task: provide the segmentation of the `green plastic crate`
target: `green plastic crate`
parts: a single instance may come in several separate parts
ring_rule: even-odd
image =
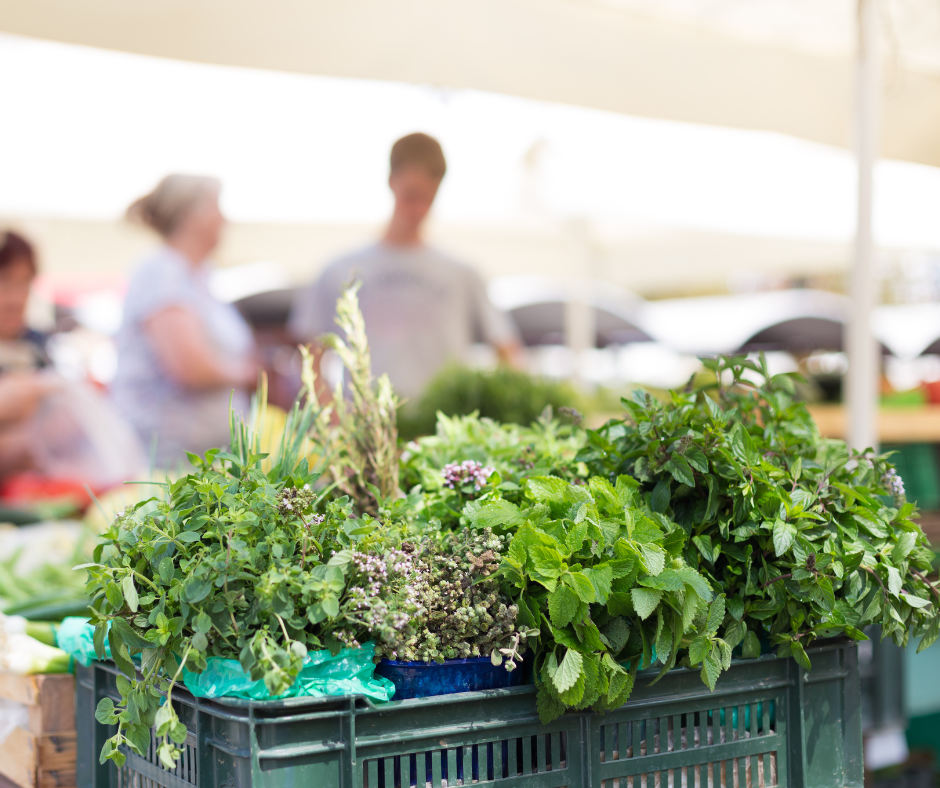
[[[173,701],[189,731],[183,758],[172,774],[158,767],[153,750],[145,758],[129,753],[124,768],[97,765],[97,752],[111,731],[93,720],[98,699],[115,696],[115,667],[101,664],[77,672],[78,785],[84,788],[216,788],[256,786],[267,788],[439,788],[468,785],[531,788],[814,788],[859,787],[863,786],[857,652],[854,644],[839,643],[812,648],[813,672],[802,671],[793,661],[769,657],[735,663],[710,694],[694,671],[674,670],[655,685],[642,677],[628,705],[608,714],[570,713],[544,727],[538,722],[531,686],[380,704],[357,698],[263,702],[198,700],[177,689]]]

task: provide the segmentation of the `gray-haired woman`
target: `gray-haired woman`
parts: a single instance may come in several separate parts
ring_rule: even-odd
[[[247,404],[247,390],[256,380],[257,370],[252,333],[235,308],[214,298],[209,288],[210,255],[218,245],[225,220],[219,208],[220,183],[214,178],[176,174],[165,177],[152,192],[136,201],[128,210],[128,218],[155,230],[164,244],[144,259],[133,272],[127,292],[122,323],[117,339],[118,367],[111,392],[118,407],[153,453],[156,467],[173,467],[185,459],[185,451],[199,452],[227,444],[229,403],[242,410]]]

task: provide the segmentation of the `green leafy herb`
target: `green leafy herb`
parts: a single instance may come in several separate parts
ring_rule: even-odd
[[[612,708],[622,704],[631,693],[637,669],[659,663],[664,672],[673,667],[696,632],[696,622],[705,617],[712,594],[707,581],[681,558],[684,536],[678,526],[644,506],[636,481],[623,475],[612,484],[597,476],[580,485],[553,477],[532,477],[525,483],[525,498],[518,506],[499,499],[481,503],[473,516],[486,518],[490,509],[505,515],[508,508],[516,509],[509,519],[520,524],[503,559],[502,574],[518,596],[521,623],[540,631],[534,665],[541,718],[548,720],[569,708]]]
[[[756,656],[761,640],[808,666],[805,648],[815,639],[834,636],[865,637],[860,630],[875,623],[901,646],[918,637],[924,649],[940,635],[936,602],[940,594],[928,578],[933,554],[914,518],[914,507],[902,501],[903,488],[885,459],[870,452],[850,452],[843,442],[821,439],[806,408],[795,398],[792,375],[769,375],[764,361],[741,358],[705,360],[711,378],[658,400],[643,392],[623,401],[629,416],[590,433],[580,457],[593,472],[611,479],[626,473],[638,480],[653,509],[681,525],[682,556],[726,596],[720,623],[711,618],[691,654],[704,660],[703,677],[710,687],[730,656],[720,644],[706,654],[706,646],[720,631],[725,642],[741,646],[746,656]]]

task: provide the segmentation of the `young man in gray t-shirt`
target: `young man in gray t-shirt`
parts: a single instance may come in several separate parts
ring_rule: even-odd
[[[428,135],[417,133],[399,139],[391,149],[389,185],[394,197],[394,210],[381,241],[333,261],[310,286],[297,294],[288,325],[296,340],[308,343],[334,328],[335,303],[345,287],[357,279],[361,284],[358,295],[366,326],[375,375],[387,373],[399,395],[414,398],[447,361],[462,361],[477,335],[481,335],[497,352],[501,361],[516,364],[519,356],[518,336],[512,321],[489,302],[483,280],[472,268],[423,243],[423,227],[447,167],[440,144]]]

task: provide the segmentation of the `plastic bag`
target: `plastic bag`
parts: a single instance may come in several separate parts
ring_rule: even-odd
[[[56,630],[56,641],[59,648],[67,653],[75,660],[87,668],[98,658],[94,646],[94,635],[95,629],[86,618],[79,617],[65,617]],[[110,659],[110,648],[106,638],[105,643],[105,658]]]
[[[66,381],[61,389],[44,397],[32,420],[31,426],[34,461],[39,473],[47,478],[68,479],[86,483],[96,491],[141,475],[147,468],[146,456],[134,431],[120,416],[107,399],[88,385]]]
[[[315,651],[308,654],[297,678],[286,694],[277,698],[361,695],[380,701],[390,700],[396,690],[392,682],[374,674],[374,644],[366,643],[360,648],[342,650],[334,656],[329,650]],[[253,681],[237,660],[209,656],[206,669],[199,674],[183,669],[183,683],[194,696],[208,698],[231,697],[258,700],[275,700],[266,689],[263,679]],[[57,646],[87,668],[97,658],[93,642],[95,628],[84,618],[70,617],[63,620],[56,633]],[[110,649],[107,639],[105,645],[106,658],[110,658]]]
[[[308,653],[297,679],[286,693],[275,698],[267,691],[263,679],[252,680],[237,660],[213,657],[207,658],[207,668],[199,674],[183,669],[183,683],[194,696],[207,698],[230,697],[258,700],[268,700],[292,697],[315,697],[361,695],[380,701],[391,700],[395,690],[394,685],[387,679],[374,675],[374,644],[366,643],[360,648],[342,650],[334,656],[329,650],[316,651]]]

